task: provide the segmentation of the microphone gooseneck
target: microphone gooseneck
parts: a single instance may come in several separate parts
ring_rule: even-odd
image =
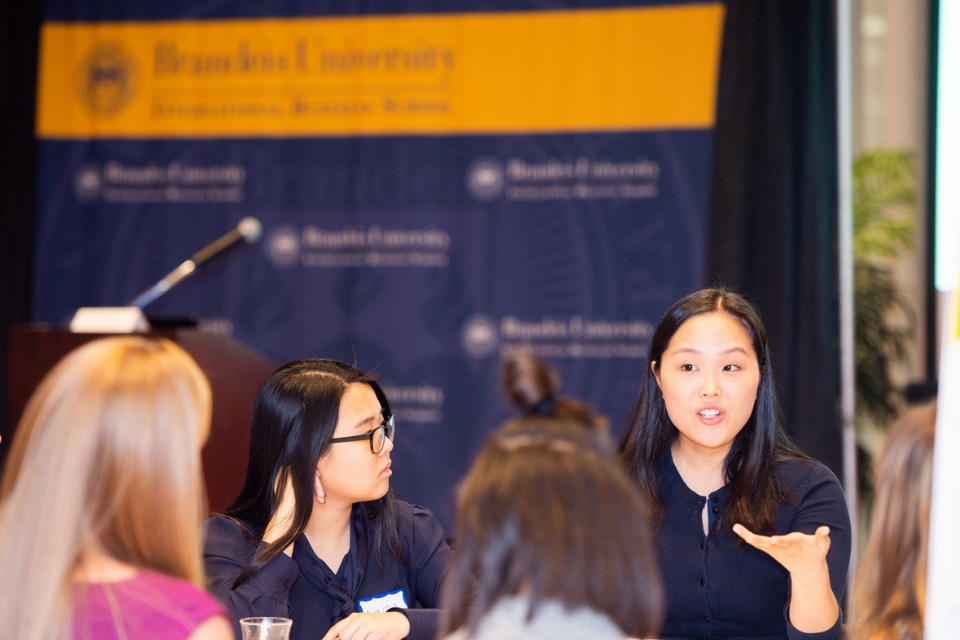
[[[159,281],[130,302],[128,306],[143,308],[165,293],[171,288],[195,271],[197,267],[242,240],[249,244],[255,243],[262,234],[262,225],[256,217],[246,217],[239,222],[236,228],[202,248]]]

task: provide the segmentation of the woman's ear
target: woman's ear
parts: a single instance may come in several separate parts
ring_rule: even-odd
[[[657,385],[662,391],[662,387],[660,379],[658,372],[658,365],[657,361],[651,361],[650,366]]]
[[[322,484],[320,472],[318,468],[315,473],[315,493],[317,500],[320,504],[325,504],[326,500],[326,494],[323,489]]]

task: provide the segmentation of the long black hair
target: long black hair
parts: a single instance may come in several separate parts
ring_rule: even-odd
[[[296,505],[291,527],[283,536],[259,550],[241,572],[234,584],[234,589],[281,553],[303,533],[308,523],[313,507],[315,473],[319,459],[327,453],[338,421],[341,399],[351,383],[366,383],[373,389],[385,415],[390,413],[389,401],[376,380],[353,366],[330,359],[309,359],[291,362],[278,369],[260,389],[254,406],[248,467],[244,485],[239,496],[222,514],[240,522],[251,539],[260,540],[283,497],[288,477],[291,481]],[[377,561],[382,567],[386,548],[403,563],[392,490],[378,500],[362,503],[363,510],[371,523],[371,544]]]
[[[791,498],[781,490],[776,471],[776,462],[783,458],[804,457],[788,439],[781,426],[766,332],[758,314],[751,304],[740,295],[721,288],[697,290],[676,302],[665,314],[655,330],[642,380],[638,401],[632,413],[620,446],[626,468],[652,507],[655,524],[663,519],[664,503],[657,476],[657,462],[677,436],[678,431],[669,419],[663,397],[650,363],[655,361],[658,371],[664,353],[677,330],[692,317],[708,313],[721,313],[737,321],[749,335],[759,365],[760,379],[753,411],[744,426],[735,438],[725,460],[724,474],[728,487],[727,507],[721,520],[721,526],[730,526],[738,522],[755,532],[769,533],[773,530],[779,502],[790,502]]]

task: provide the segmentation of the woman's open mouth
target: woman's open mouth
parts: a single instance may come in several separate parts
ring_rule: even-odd
[[[697,413],[698,418],[703,422],[710,424],[718,422],[722,419],[724,413],[720,410],[715,408],[706,408],[708,409],[703,409]]]

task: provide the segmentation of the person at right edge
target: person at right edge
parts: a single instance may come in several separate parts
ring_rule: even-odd
[[[835,640],[841,633],[840,603],[843,594],[851,548],[849,516],[841,487],[831,470],[799,453],[784,435],[778,416],[773,372],[765,329],[755,309],[740,295],[721,289],[705,289],[691,293],[674,304],[665,314],[654,333],[638,401],[620,445],[627,471],[652,506],[655,548],[665,586],[667,607],[660,638]]]
[[[861,559],[853,596],[856,620],[847,636],[852,640],[923,640],[924,631],[934,456],[936,432],[936,402],[910,410],[891,427],[876,465],[874,509],[870,540]]]

